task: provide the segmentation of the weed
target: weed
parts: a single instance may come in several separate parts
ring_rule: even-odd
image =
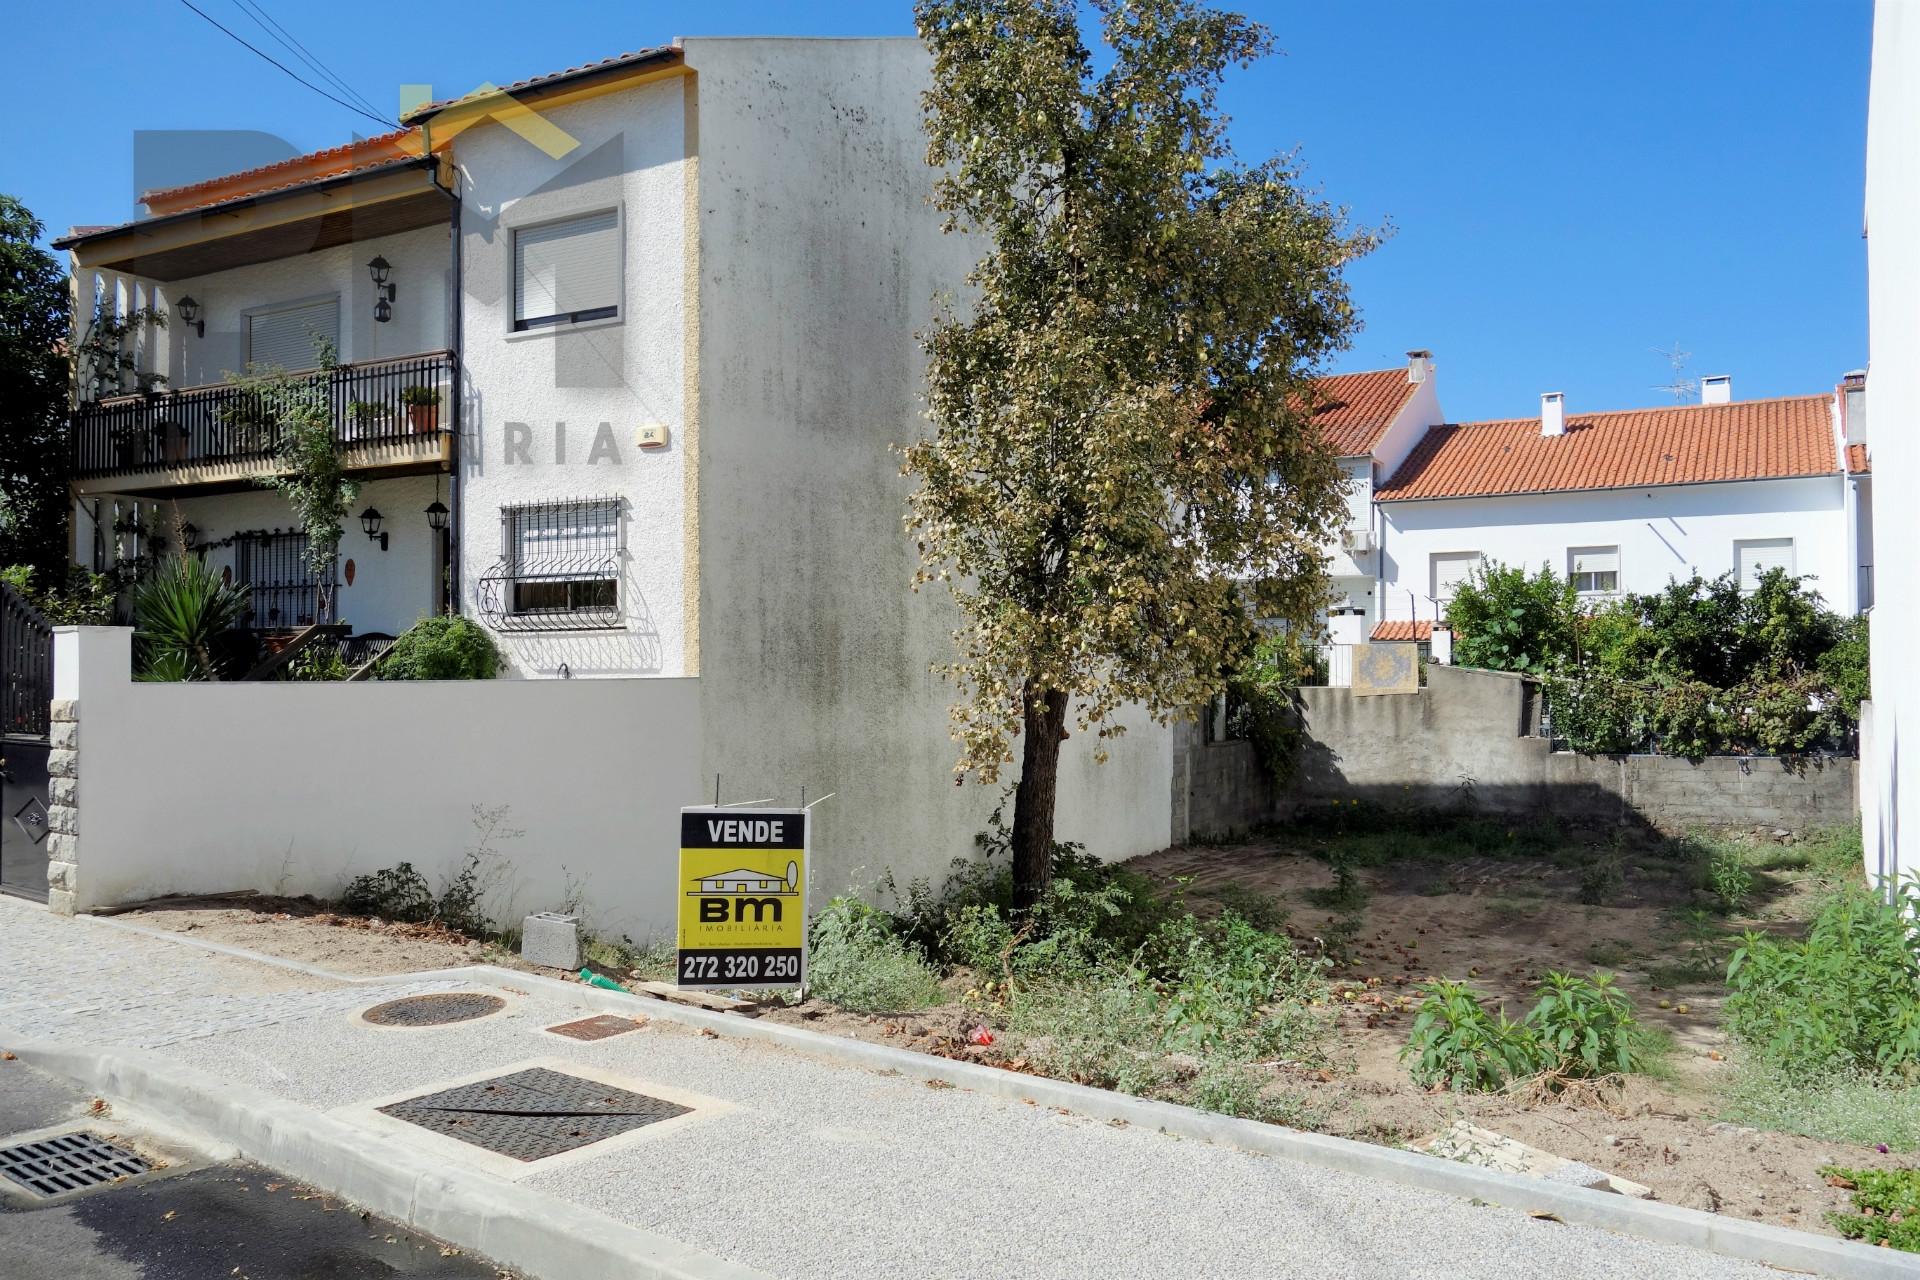
[[[408,861],[358,877],[349,882],[338,900],[339,909],[348,914],[372,916],[388,920],[410,923],[423,923],[434,917],[435,900],[428,882]]]
[[[890,917],[850,896],[831,899],[815,918],[810,932],[809,985],[815,995],[855,1012],[891,1012],[923,1007],[940,1002],[939,978],[917,949],[893,932]]]
[[[1301,1129],[1317,1128],[1321,1120],[1300,1096],[1286,1093],[1273,1094],[1263,1091],[1267,1080],[1256,1069],[1245,1066],[1222,1066],[1203,1070],[1188,1087],[1185,1102],[1197,1109]]]
[[[1735,1072],[1723,1095],[1727,1119],[1768,1129],[1864,1147],[1884,1143],[1894,1152],[1920,1152],[1920,1086],[1875,1075],[1853,1072],[1841,1072],[1816,1083],[1806,1083],[1761,1063],[1749,1063]]]
[[[1417,1083],[1442,1086],[1458,1091],[1484,1091],[1502,1087],[1513,1079],[1541,1075],[1552,1080],[1585,1079],[1635,1071],[1638,1066],[1633,1042],[1637,1027],[1628,1002],[1609,975],[1595,974],[1585,979],[1551,971],[1535,989],[1540,998],[1522,1021],[1514,1022],[1501,1010],[1488,1011],[1466,983],[1435,981],[1419,1008],[1401,1059],[1414,1058],[1410,1073]]]
[[[1524,1029],[1500,1011],[1488,1012],[1475,992],[1464,983],[1439,980],[1432,984],[1414,1019],[1408,1045],[1401,1051],[1401,1059],[1415,1058],[1409,1072],[1417,1083],[1460,1091],[1484,1091],[1498,1088],[1515,1076],[1527,1074],[1534,1056],[1523,1042]]]
[[[1826,1218],[1842,1236],[1905,1251],[1920,1252],[1920,1170],[1906,1169],[1893,1170],[1851,1169],[1825,1165],[1819,1171],[1822,1176],[1849,1188],[1855,1213],[1828,1213]]]
[[[1368,893],[1366,886],[1359,879],[1353,858],[1345,846],[1336,846],[1327,852],[1325,858],[1334,875],[1334,886],[1307,890],[1304,895],[1311,904],[1326,910],[1356,910],[1365,903]]]
[[[1274,896],[1253,891],[1236,882],[1229,882],[1212,891],[1212,895],[1218,902],[1224,912],[1232,912],[1254,928],[1269,933],[1283,932],[1287,917],[1286,909]]]
[[[1710,849],[1705,871],[1708,886],[1716,900],[1718,909],[1724,914],[1735,914],[1743,909],[1755,888],[1755,877],[1736,849],[1724,844],[1717,844]]]
[[[1616,969],[1620,967],[1633,955],[1631,943],[1621,939],[1614,938],[1598,940],[1590,944],[1585,953],[1586,962],[1597,967]]]
[[[1607,853],[1588,861],[1581,873],[1578,902],[1591,905],[1606,905],[1617,897],[1624,885],[1624,877],[1621,861],[1617,854]]]

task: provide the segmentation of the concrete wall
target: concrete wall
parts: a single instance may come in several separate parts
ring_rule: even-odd
[[[935,293],[959,291],[975,252],[962,238],[941,235],[919,121],[930,61],[915,40],[685,40],[685,59],[698,75],[699,282],[698,439],[700,654],[706,785],[720,772],[727,800],[837,794],[815,810],[820,884],[830,891],[859,875],[941,876],[984,826],[999,789],[955,784],[947,708],[955,690],[928,669],[951,655],[957,613],[945,590],[910,591],[916,550],[901,528],[909,486],[891,449],[927,431],[919,403],[925,359],[914,334],[931,323]],[[1161,848],[1170,826],[1171,734],[1137,723],[1100,767],[1079,734],[1066,745],[1057,831],[1110,858]]]
[[[1531,683],[1516,675],[1429,665],[1427,686],[1415,694],[1359,697],[1340,687],[1298,690],[1306,734],[1292,782],[1275,792],[1246,742],[1201,746],[1187,739],[1175,756],[1175,787],[1188,786],[1185,830],[1176,807],[1175,839],[1245,828],[1263,820],[1277,820],[1302,805],[1349,798],[1392,807],[1414,808],[1473,804],[1488,811],[1549,814],[1584,821],[1640,821],[1665,830],[1697,826],[1769,824],[1798,828],[1846,823],[1855,816],[1855,761],[1843,757],[1791,761],[1772,758],[1712,757],[1698,764],[1662,756],[1595,757],[1551,750],[1548,741],[1527,733],[1537,714]]]
[[[625,544],[621,629],[498,634],[513,676],[554,676],[563,665],[572,676],[686,675],[697,672],[687,646],[686,399],[690,372],[683,361],[686,326],[686,95],[682,81],[670,79],[540,113],[578,144],[556,158],[497,121],[478,125],[460,135],[455,151],[462,178],[464,400],[461,447],[463,612],[479,616],[479,581],[502,557],[501,507],[541,501],[615,496],[624,500]],[[624,257],[620,317],[513,333],[511,256],[516,228],[609,209],[619,213]],[[641,451],[638,430],[650,423],[667,427],[668,447]]]
[[[525,835],[496,842],[504,871],[489,902],[501,919],[559,906],[577,889],[594,927],[642,938],[671,932],[674,919],[679,806],[698,799],[698,692],[695,681],[154,684],[132,682],[128,674],[131,631],[117,628],[61,628],[56,637],[56,699],[77,702],[77,748],[65,763],[77,830],[63,835],[58,906],[82,910],[163,894],[250,890],[335,895],[350,877],[409,860],[438,889],[474,844],[473,809],[506,806],[505,825]]]
[[[1509,497],[1383,503],[1384,619],[1432,618],[1430,558],[1433,553],[1478,551],[1489,561],[1536,570],[1543,562],[1564,577],[1568,572],[1572,547],[1618,546],[1622,590],[1638,593],[1658,592],[1673,578],[1714,577],[1733,569],[1735,540],[1786,537],[1794,539],[1796,568],[1835,610],[1849,608],[1854,577],[1841,476]]]
[[[1913,429],[1920,416],[1920,219],[1920,5],[1911,0],[1879,0],[1875,5],[1866,166],[1866,207],[1870,365],[1868,392],[1872,462],[1877,484],[1887,492],[1872,508],[1872,543],[1886,554],[1876,553],[1875,607],[1872,613],[1874,732],[1863,802],[1875,810],[1867,864],[1897,866],[1903,876],[1920,870],[1920,846],[1902,837],[1905,830],[1920,832],[1920,677],[1908,655],[1920,620],[1920,566],[1905,552],[1920,544],[1920,506],[1909,498],[1920,471],[1920,438]]]

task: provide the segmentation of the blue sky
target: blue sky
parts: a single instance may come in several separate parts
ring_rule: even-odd
[[[1272,27],[1285,55],[1232,77],[1225,96],[1237,149],[1249,158],[1297,149],[1312,182],[1365,223],[1392,222],[1394,238],[1350,275],[1367,326],[1337,368],[1383,368],[1418,346],[1435,350],[1444,407],[1454,420],[1534,414],[1541,390],[1565,390],[1572,412],[1670,402],[1664,347],[1692,351],[1691,373],[1731,373],[1736,399],[1822,391],[1865,360],[1864,242],[1859,235],[1871,0],[1617,0],[1438,3],[1247,2],[1241,8]],[[127,0],[95,11],[77,32],[71,8],[34,4],[12,18],[11,98],[27,118],[0,151],[0,189],[23,198],[52,230],[133,216],[134,129],[260,130],[301,151],[335,144],[377,127],[303,88],[221,35],[177,0]],[[486,3],[253,0],[367,98],[391,113],[401,83],[429,82],[442,94],[542,73],[686,34],[907,35],[911,8],[904,0],[815,3]],[[234,0],[194,0],[214,18],[303,71]]]

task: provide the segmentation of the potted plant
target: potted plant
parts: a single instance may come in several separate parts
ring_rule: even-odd
[[[391,416],[387,405],[377,402],[354,400],[348,405],[348,415],[355,437],[372,437],[382,434],[382,428]]]
[[[154,424],[153,430],[161,457],[169,464],[185,463],[188,456],[188,434],[184,424],[170,419],[164,419]]]
[[[413,430],[418,433],[432,433],[438,430],[438,409],[442,395],[437,388],[418,385],[404,387],[401,393],[401,401],[406,406],[408,418]]]
[[[148,456],[146,433],[137,425],[121,425],[113,428],[111,433],[117,465],[123,469],[132,469],[145,464]]]

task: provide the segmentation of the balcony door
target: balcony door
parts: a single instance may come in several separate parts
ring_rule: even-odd
[[[326,297],[264,307],[247,312],[247,364],[263,367],[274,366],[293,372],[317,368],[319,343],[323,339],[339,351],[339,300],[337,294]]]

